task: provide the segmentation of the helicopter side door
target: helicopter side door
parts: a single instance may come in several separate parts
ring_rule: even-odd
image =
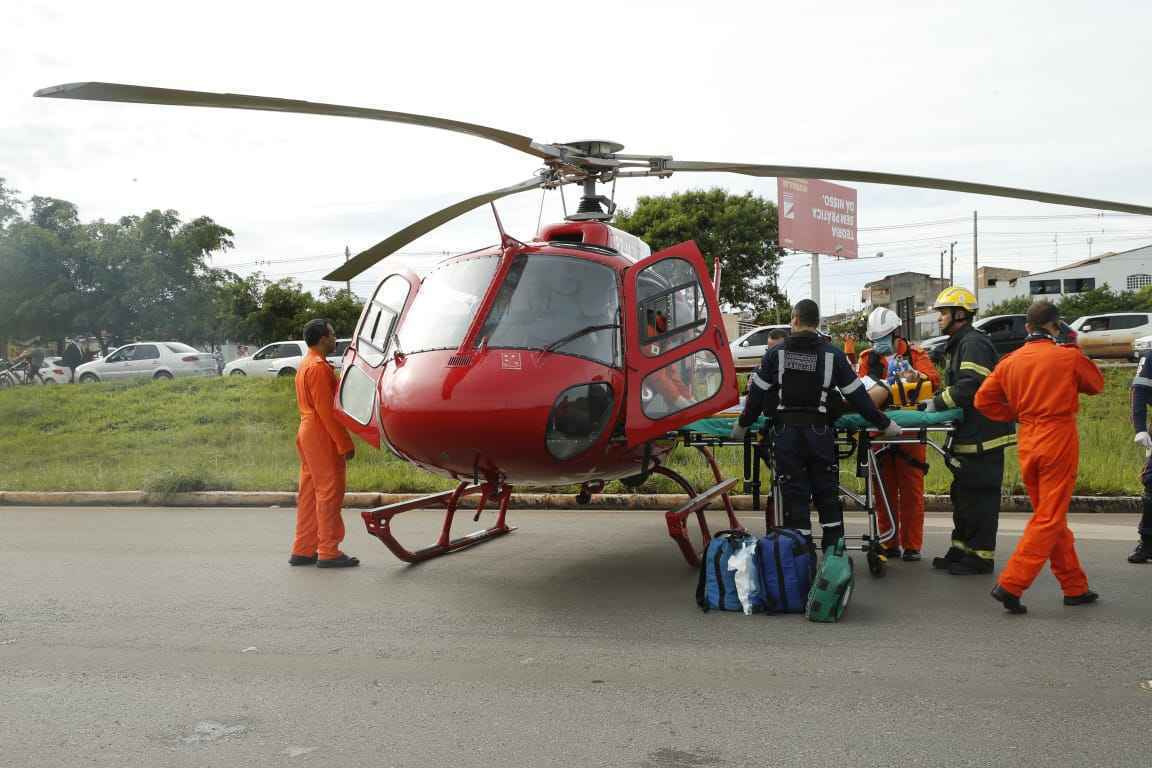
[[[694,242],[688,241],[656,253],[627,269],[624,282],[624,320],[627,399],[625,429],[628,446],[640,445],[698,419],[714,414],[738,402],[738,385],[719,306],[703,257]]]
[[[419,289],[421,280],[414,274],[406,271],[389,275],[377,287],[371,299],[366,303],[352,340],[344,354],[342,372],[336,398],[336,413],[338,420],[354,433],[375,447],[380,448],[383,437],[380,415],[379,391],[381,380],[390,366],[395,364],[393,357],[396,350],[396,330]]]

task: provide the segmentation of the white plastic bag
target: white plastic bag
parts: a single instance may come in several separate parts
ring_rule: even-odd
[[[737,595],[745,615],[751,615],[753,611],[752,597],[758,592],[758,581],[755,557],[756,543],[755,538],[747,541],[735,552],[728,559],[728,570],[735,572],[734,580],[737,588]]]

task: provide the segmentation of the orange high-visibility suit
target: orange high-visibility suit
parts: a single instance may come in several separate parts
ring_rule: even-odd
[[[310,348],[296,375],[295,384],[300,420],[296,443],[301,465],[298,493],[296,532],[291,554],[325,560],[339,558],[342,553],[339,547],[345,533],[341,510],[346,487],[346,454],[353,450],[353,444],[347,430],[334,418],[333,405],[336,388],[336,378],[332,366],[317,350]]]
[[[880,457],[880,476],[892,510],[891,516],[883,499],[877,494],[876,505],[880,537],[888,548],[898,547],[919,552],[923,547],[924,513],[924,481],[927,458],[926,445],[901,445],[889,447]],[[910,345],[903,339],[896,339],[896,353],[907,358],[914,369],[928,377],[934,391],[939,391],[941,384],[940,374],[926,353]],[[861,353],[858,365],[858,376],[872,376],[877,370],[872,360],[876,353],[871,348]],[[892,526],[890,520],[895,520],[897,531],[893,538],[886,539]],[[887,371],[888,357],[880,357],[880,371]]]
[[[1073,534],[1067,525],[1067,513],[1078,470],[1079,440],[1076,416],[1079,406],[1078,394],[1098,395],[1105,385],[1100,369],[1077,348],[1059,346],[1048,337],[1030,339],[1024,346],[1002,359],[977,392],[973,405],[990,420],[1019,422],[1018,449],[1022,474],[1034,511],[1014,552],[999,578],[999,586],[1018,597],[1030,586],[1048,559],[1065,596],[1083,595],[1089,587],[1075,550]]]

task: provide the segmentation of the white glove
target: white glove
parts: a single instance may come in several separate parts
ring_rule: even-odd
[[[734,425],[730,433],[730,439],[737,441],[743,441],[747,432],[747,427],[741,426],[738,421]]]
[[[1135,435],[1133,442],[1147,449],[1152,449],[1152,437],[1148,432],[1144,431]]]
[[[925,409],[922,409],[926,412],[934,412],[937,410],[934,398],[926,401]]]
[[[900,425],[895,422],[895,420],[890,420],[889,425],[880,433],[886,438],[894,438],[902,436],[902,429]]]

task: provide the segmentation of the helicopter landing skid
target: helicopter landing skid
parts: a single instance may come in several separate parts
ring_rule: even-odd
[[[693,567],[698,567],[703,553],[707,548],[712,536],[703,511],[718,496],[722,499],[728,519],[728,528],[735,530],[744,530],[737,518],[728,493],[738,479],[723,479],[710,451],[705,446],[696,446],[709,463],[717,483],[699,494],[694,486],[684,477],[666,466],[656,465],[650,472],[667,477],[677,483],[689,496],[689,500],[683,505],[666,513],[666,521],[670,537],[676,542],[686,562]],[[697,518],[703,546],[699,551],[694,547],[688,533],[687,519],[694,514]]]
[[[409,563],[416,563],[468,548],[516,530],[515,526],[507,526],[506,515],[512,488],[489,483],[475,484],[461,482],[455,490],[437,493],[364,511],[362,517],[370,534],[380,539],[397,558]],[[440,537],[435,544],[415,551],[409,550],[399,543],[391,531],[390,525],[392,518],[403,512],[415,509],[443,506],[446,510]],[[474,520],[478,520],[487,503],[493,499],[499,503],[496,525],[455,539],[450,538],[453,520],[461,498],[478,494],[482,497],[475,511]]]

